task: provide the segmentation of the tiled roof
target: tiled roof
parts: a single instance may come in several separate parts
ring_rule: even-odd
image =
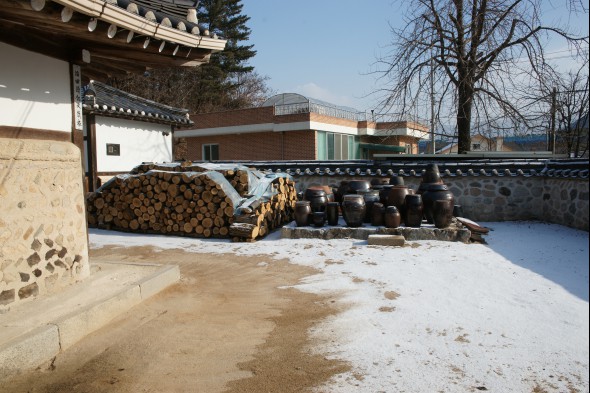
[[[539,159],[525,159],[503,160],[496,159],[476,160],[447,160],[438,162],[432,159],[425,160],[417,158],[407,160],[393,161],[373,161],[369,160],[343,161],[302,161],[294,162],[274,161],[239,161],[240,164],[260,170],[278,173],[286,173],[294,177],[311,175],[328,177],[333,176],[383,177],[395,175],[420,178],[427,165],[432,162],[436,162],[443,177],[465,177],[470,176],[477,177],[508,176],[537,177],[589,179],[589,161],[582,159],[565,159],[561,160]],[[221,163],[224,161],[215,161]]]
[[[119,117],[133,119],[143,121],[185,126],[194,124],[189,118],[187,109],[176,108],[158,103],[120,90],[100,82],[96,81],[91,81],[86,90],[83,108],[86,113],[92,113],[112,117]]]
[[[149,20],[157,22],[166,26],[189,32],[195,35],[199,35],[210,36],[209,31],[202,25],[188,21],[187,17],[189,10],[197,7],[198,1],[186,0],[106,0],[106,2],[121,7],[129,12],[137,14]],[[216,35],[211,38],[218,38]]]
[[[223,51],[227,42],[198,23],[194,0],[11,0],[1,2],[0,13],[3,41],[30,51],[47,54],[60,60],[75,63],[81,67],[84,78],[104,81],[114,76],[125,75],[129,73],[142,74],[147,70],[174,67],[196,67],[209,62],[213,53]]]

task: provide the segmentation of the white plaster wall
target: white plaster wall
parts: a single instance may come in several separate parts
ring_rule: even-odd
[[[0,42],[0,125],[7,126],[70,132],[72,127],[72,110],[70,88],[70,78],[69,63],[25,50]]]
[[[122,119],[96,116],[96,136],[97,172],[127,172],[143,162],[169,162],[173,160],[172,153],[172,141],[171,126],[162,124],[151,123]],[[107,156],[106,151],[106,143],[120,144],[120,156]],[[170,134],[165,136],[163,132]]]

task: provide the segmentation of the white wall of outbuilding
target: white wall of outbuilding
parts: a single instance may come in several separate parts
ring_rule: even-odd
[[[100,116],[96,116],[96,138],[97,172],[127,172],[143,162],[169,162],[173,160],[171,126],[163,124],[144,122],[132,120]],[[107,144],[120,144],[120,156],[107,155]]]

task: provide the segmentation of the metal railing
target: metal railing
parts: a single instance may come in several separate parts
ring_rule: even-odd
[[[380,114],[382,113],[357,112],[312,102],[303,103],[274,105],[274,114],[279,116],[282,115],[288,115],[308,113],[315,113],[332,117],[357,121],[392,122],[407,121],[422,124],[427,124],[426,119],[408,114],[401,116],[398,114],[388,113]]]
[[[288,115],[306,113],[314,113],[344,119],[359,121],[363,121],[367,118],[365,113],[359,112],[354,112],[339,108],[332,107],[315,103],[299,103],[295,104],[274,105],[274,115]]]

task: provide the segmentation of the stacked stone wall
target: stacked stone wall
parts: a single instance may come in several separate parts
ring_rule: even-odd
[[[446,179],[445,182],[458,200],[457,203],[461,205],[465,216],[478,221],[505,221],[528,220],[544,220],[542,199],[543,193],[543,179],[538,177],[468,177]]]
[[[543,215],[544,221],[556,223],[578,229],[589,230],[589,183],[588,179],[584,180],[570,179],[549,178],[545,180],[543,193],[542,197],[544,210]]]
[[[72,143],[63,142],[0,138],[0,313],[8,311],[13,304],[29,300],[84,278],[89,274],[88,243],[80,152]]]

